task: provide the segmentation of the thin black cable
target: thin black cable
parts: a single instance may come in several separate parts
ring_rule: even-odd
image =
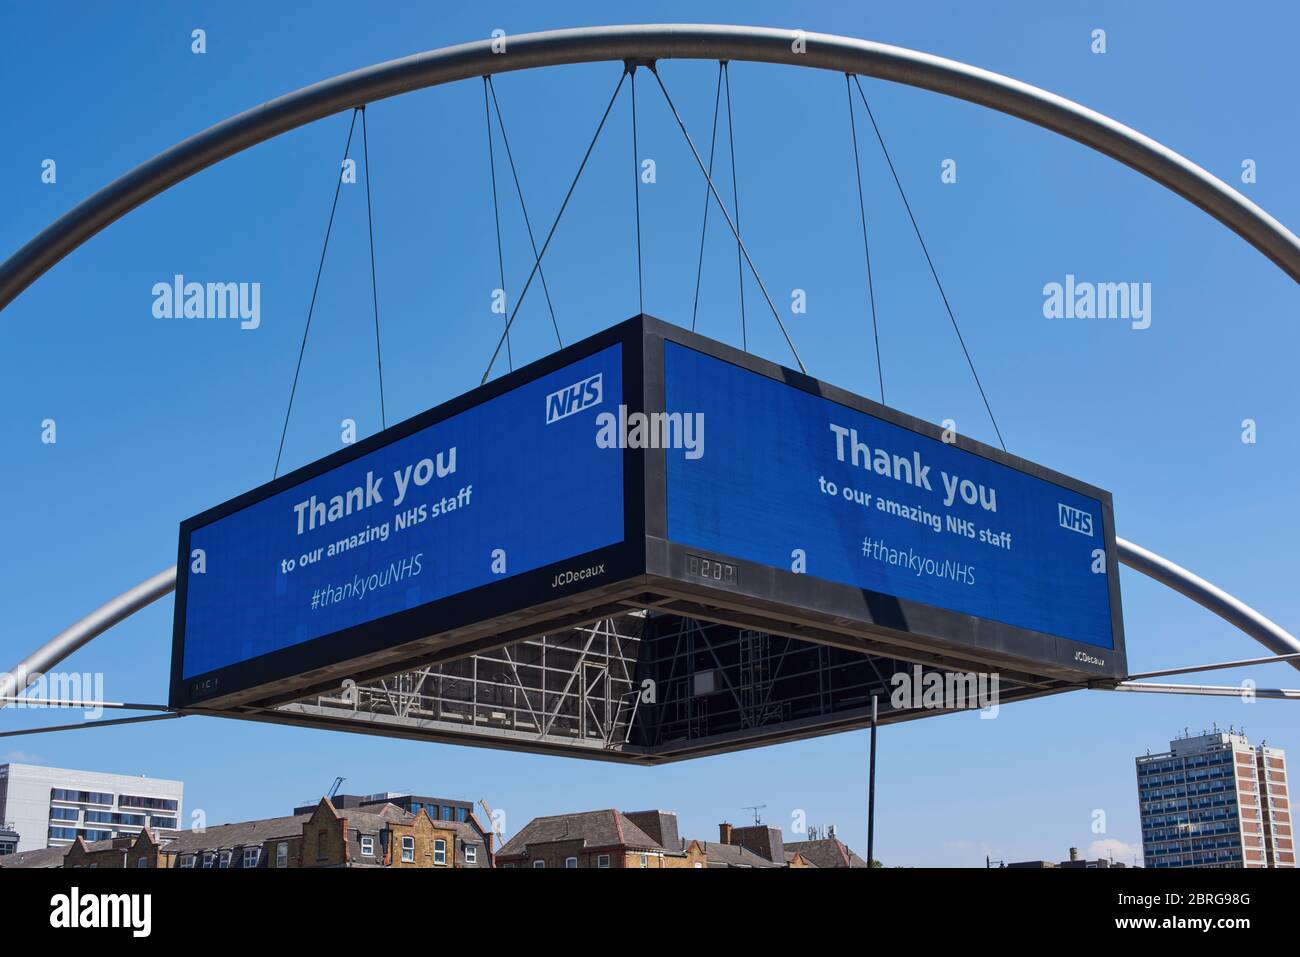
[[[484,86],[485,117],[489,156],[490,175],[498,255],[500,290],[505,298],[504,265],[496,181],[490,106],[489,103],[488,76],[483,76]],[[507,328],[506,333],[506,343],[509,369],[513,369],[512,351]]]
[[[277,456],[273,478],[277,477],[293,403],[311,323],[328,245],[343,180],[341,162],[337,175],[336,187],[315,280],[306,323],[296,367]],[[344,153],[344,162],[346,162],[359,108],[354,108]]]
[[[882,358],[880,348],[872,271],[865,214],[858,142],[856,134],[856,127],[849,75],[846,72],[846,94],[848,102],[859,204],[860,209],[870,306],[880,389],[881,403],[885,405],[885,392],[883,378]]]
[[[372,284],[372,296],[374,312],[377,363],[381,412],[381,428],[386,428],[386,413],[383,383],[382,356],[380,344],[380,325],[377,301],[377,289],[371,189],[369,173],[368,140],[365,106],[360,107],[363,132],[363,154],[365,165],[365,176]]]
[[[707,183],[704,193],[704,207],[693,309],[691,330],[695,332],[702,275],[702,269],[710,199],[709,189]],[[715,103],[708,168],[708,176],[711,176],[714,161],[722,82],[723,62],[719,61],[717,84],[715,91]]]
[[[640,171],[639,153],[637,143],[637,124],[635,83],[636,65],[632,64],[629,69],[631,76],[631,99],[632,137],[634,168],[634,190],[636,218],[636,238],[638,281],[639,313],[644,313],[643,272],[642,255],[640,205],[639,201]]]
[[[492,77],[489,75],[487,79],[498,124],[506,150],[519,201],[535,260],[539,259],[537,246],[524,199],[521,185],[513,157]],[[539,273],[558,345],[562,348],[563,344],[549,291],[549,287],[543,269],[539,267]]]
[[[806,374],[807,371],[771,298],[728,212],[677,110],[657,70],[652,70],[668,105],[699,167],[704,174],[710,190],[733,234],[736,238],[745,260],[749,267],[801,371]]]
[[[880,131],[861,86],[860,80],[855,74],[853,79],[868,115],[909,216],[933,277],[953,326],[1002,449],[1006,452],[1006,446],[970,354],[963,337],[924,240]]]
[[[747,333],[745,311],[744,271],[740,247],[740,238],[741,224],[735,156],[735,148],[729,75],[729,64],[723,63],[725,81],[731,170],[733,182],[733,203],[735,210],[735,221],[737,236],[737,258],[741,323],[742,327],[742,348],[747,352]]]
[[[522,289],[513,311],[507,321],[505,330],[494,351],[481,380],[481,384],[486,383],[502,345],[535,275],[541,266],[542,258],[547,250],[577,184],[627,75],[625,71],[620,74],[619,80],[568,190],[539,254]]]

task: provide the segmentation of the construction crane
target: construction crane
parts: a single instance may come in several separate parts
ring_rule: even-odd
[[[498,831],[495,818],[492,810],[483,798],[478,800],[486,815],[490,827],[493,833],[497,835],[503,844],[505,843],[505,834],[504,830]]]
[[[336,776],[326,796],[331,800],[335,797],[342,784],[346,779],[341,776]]]

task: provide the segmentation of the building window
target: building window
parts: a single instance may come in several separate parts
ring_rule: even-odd
[[[181,857],[180,868],[194,868],[196,864],[196,857],[192,854],[188,854]]]
[[[648,855],[643,852],[640,856],[640,868],[648,868]]]
[[[219,869],[225,869],[230,867],[233,852],[230,850],[224,850],[220,852],[220,856],[218,866]]]
[[[259,864],[261,847],[245,847],[243,853],[243,868],[256,868]]]
[[[415,839],[411,836],[403,836],[401,847],[401,858],[404,863],[413,863],[415,858]]]
[[[607,854],[600,854],[597,859],[597,868],[610,868],[610,856]]]
[[[373,836],[362,836],[360,839],[360,848],[362,856],[374,857],[374,840]]]
[[[288,865],[288,842],[282,842],[277,845],[276,864],[276,868],[286,868]]]
[[[113,794],[104,792],[94,792],[56,788],[51,790],[51,799],[66,802],[86,804],[94,804],[108,806],[113,806]]]
[[[578,857],[570,856],[565,858],[565,869],[574,869],[578,868]]]
[[[179,811],[179,805],[176,800],[132,795],[120,795],[117,806],[124,808],[131,808],[151,810],[158,810],[174,812]],[[98,803],[111,803],[111,800]]]
[[[434,843],[434,865],[445,866],[447,861],[447,856],[446,851],[447,845],[445,839],[437,839]]]
[[[466,845],[464,849],[465,859],[467,864],[477,864],[477,847],[473,845]]]
[[[204,852],[203,859],[202,868],[207,869],[212,868],[214,864],[215,854],[212,852]]]
[[[545,860],[535,860],[532,865],[534,869],[538,869],[545,868]]]
[[[137,864],[137,868],[147,868],[149,865],[148,858],[143,856],[138,859]]]

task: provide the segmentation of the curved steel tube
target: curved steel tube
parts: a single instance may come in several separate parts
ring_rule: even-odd
[[[1300,653],[1300,641],[1280,626],[1226,592],[1174,563],[1123,539],[1116,538],[1118,557],[1121,562],[1193,600],[1278,654]],[[75,623],[25,659],[8,674],[0,674],[0,699],[20,693],[37,674],[46,672],[76,650],[114,625],[174,590],[176,583],[176,567],[172,566],[120,595]],[[1291,661],[1293,666],[1300,670],[1300,661]]]
[[[715,25],[634,25],[558,30],[503,38],[504,52],[494,53],[490,39],[412,55],[343,74],[270,101],[217,124],[145,162],[83,201],[0,264],[0,310],[63,257],[132,209],[185,178],[225,158],[282,133],[346,109],[423,88],[483,75],[582,62],[684,58],[779,63],[859,74],[910,85],[976,103],[1028,121],[1075,140],[1133,168],[1215,216],[1300,283],[1300,239],[1240,193],[1178,153],[1108,117],[1039,88],[959,62],[903,48],[851,38],[779,29]]]
[[[1278,655],[1300,653],[1300,640],[1274,622],[1233,596],[1182,567],[1156,554],[1118,537],[1116,541],[1119,561],[1203,606]],[[1294,667],[1300,670],[1300,661],[1288,662]]]
[[[102,633],[175,589],[176,583],[176,566],[171,566],[122,593],[73,624],[31,654],[7,673],[0,673],[0,699],[20,694],[31,682]],[[6,702],[0,700],[0,709]]]

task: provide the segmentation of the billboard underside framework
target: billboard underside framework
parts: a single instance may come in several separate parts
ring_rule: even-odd
[[[647,317],[639,316],[181,524],[171,703],[182,710],[379,734],[652,763],[859,727],[869,722],[873,695],[886,722],[1066,690],[1115,684],[1126,672],[1110,494],[742,352]]]

